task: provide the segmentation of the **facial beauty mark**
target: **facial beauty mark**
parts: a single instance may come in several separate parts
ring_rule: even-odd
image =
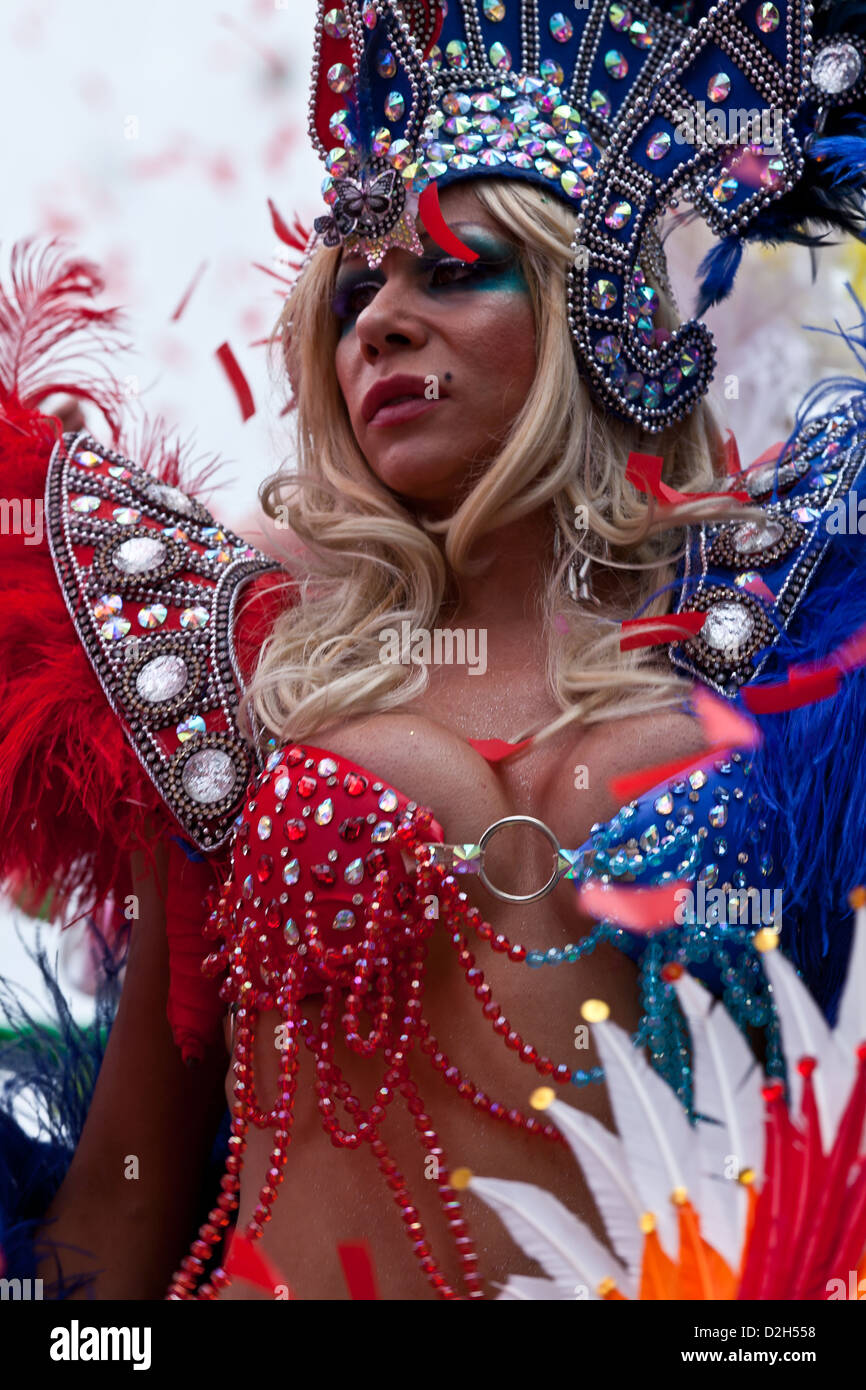
[[[442,253],[413,258],[412,272],[418,288],[435,299],[470,293],[488,293],[492,291],[529,294],[516,245],[487,229],[469,224],[459,224],[460,237],[480,258],[470,263]],[[382,272],[360,265],[356,271],[346,267],[338,272],[332,304],[333,311],[341,326],[341,336],[351,330],[358,316],[371,302],[387,279]]]

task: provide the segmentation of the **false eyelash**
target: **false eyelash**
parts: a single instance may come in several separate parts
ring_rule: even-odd
[[[366,280],[364,281],[357,281],[343,288],[337,288],[332,299],[332,311],[338,319],[345,319],[351,316],[351,298],[360,289],[369,288],[380,289],[382,284],[378,281]]]

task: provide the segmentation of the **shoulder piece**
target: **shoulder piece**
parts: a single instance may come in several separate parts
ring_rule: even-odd
[[[244,584],[255,575],[281,567],[215,521],[206,508],[177,488],[163,483],[84,432],[65,434],[52,453],[46,484],[46,528],[53,562],[72,621],[111,707],[121,717],[135,752],[164,802],[197,848],[210,853],[225,843],[254,765],[254,753],[237,726],[237,707],[245,685],[234,654],[234,606]]]
[[[670,647],[671,663],[727,698],[736,698],[741,687],[759,676],[811,585],[833,537],[825,524],[827,515],[844,504],[866,459],[863,395],[859,395],[847,404],[804,425],[780,460],[767,462],[742,471],[731,484],[745,489],[765,513],[764,523],[730,521],[691,527],[681,578],[683,587],[676,612],[704,612],[708,616],[699,635]]]

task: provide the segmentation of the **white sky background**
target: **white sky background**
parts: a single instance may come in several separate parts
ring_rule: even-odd
[[[274,235],[267,206],[270,196],[288,222],[297,212],[307,227],[323,209],[320,197],[321,166],[305,138],[315,2],[308,0],[151,0],[139,6],[118,0],[5,0],[0,5],[0,49],[4,58],[0,98],[0,268],[7,267],[10,245],[20,237],[63,235],[75,251],[101,264],[108,284],[104,302],[124,304],[137,354],[114,365],[121,374],[137,377],[148,416],[162,415],[184,440],[194,435],[196,454],[218,453],[229,465],[210,505],[217,516],[253,539],[257,487],[291,452],[291,417],[279,417],[285,398],[268,373],[266,349],[250,345],[271,332],[281,306],[277,283],[252,266],[286,254]],[[748,250],[732,300],[707,316],[719,342],[718,383],[731,371],[741,376],[740,400],[719,402],[739,441],[744,464],[788,431],[791,404],[826,368],[829,339],[799,331],[802,323],[852,322],[841,252],[827,256],[817,285],[810,285],[807,253],[794,249],[773,262]],[[683,313],[691,313],[693,286],[690,271],[711,239],[691,230],[671,243],[686,269],[673,267]],[[228,341],[255,395],[256,414],[245,423],[214,351]],[[0,921],[0,969],[21,980],[32,977],[7,921]],[[203,262],[208,265],[178,323],[170,318]],[[99,435],[100,418],[90,410],[87,423]]]

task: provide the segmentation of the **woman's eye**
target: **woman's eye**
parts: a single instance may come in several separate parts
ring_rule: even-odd
[[[439,262],[433,269],[431,276],[431,285],[438,286],[452,284],[470,278],[473,274],[473,266],[463,261],[452,260]]]
[[[377,283],[367,282],[342,289],[337,289],[334,298],[333,309],[338,319],[345,320],[357,317],[372,301],[380,287]]]

